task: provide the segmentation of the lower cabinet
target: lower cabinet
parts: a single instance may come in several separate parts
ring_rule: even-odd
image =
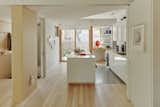
[[[128,72],[127,74],[128,70],[127,57],[124,55],[120,55],[116,53],[112,52],[109,52],[109,66],[110,68],[121,80],[127,84],[127,79],[128,75],[127,77]]]

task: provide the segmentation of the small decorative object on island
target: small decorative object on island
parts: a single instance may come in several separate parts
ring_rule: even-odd
[[[79,54],[81,50],[79,49],[81,48],[78,48],[74,49],[74,52],[77,54]]]
[[[96,47],[99,47],[100,45],[100,41],[97,40],[96,43]]]
[[[85,56],[87,54],[84,52],[80,52],[80,56]]]

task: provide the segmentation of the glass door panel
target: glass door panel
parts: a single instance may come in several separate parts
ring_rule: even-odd
[[[62,48],[61,46],[62,52],[62,56],[61,54],[62,58],[62,61],[66,61],[67,60],[67,56],[73,52],[75,48],[75,31],[71,29],[72,30],[62,30]]]
[[[87,52],[89,52],[89,30],[87,29],[78,29],[80,30],[76,30],[76,48],[78,48]]]

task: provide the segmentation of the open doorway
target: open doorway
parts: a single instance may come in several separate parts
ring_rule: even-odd
[[[93,26],[93,53],[96,57],[96,84],[122,84],[124,83],[121,79],[114,71],[115,69],[113,68],[120,66],[117,64],[116,66],[116,61],[114,61],[115,57],[114,59],[115,56],[116,58],[116,50],[113,56],[113,51],[115,46],[113,45],[115,45],[113,39],[114,34],[115,36],[115,32],[113,32],[114,23],[113,25],[105,26]],[[97,45],[96,42],[98,41],[100,42],[100,46],[95,46]],[[122,57],[119,55],[117,55],[117,56]],[[121,62],[124,63],[126,62]],[[114,67],[112,66],[114,65]],[[117,29],[116,30],[117,32]],[[107,32],[109,33],[106,33]]]
[[[96,17],[102,18],[103,17],[107,17],[111,14],[114,16],[112,17],[117,19],[116,20],[115,22],[111,24],[101,25],[97,25],[93,26],[93,53],[96,57],[96,67],[97,65],[96,72],[96,83],[105,84],[125,84],[123,85],[127,86],[127,71],[128,73],[127,65],[128,61],[127,56],[127,48],[126,50],[127,44],[127,13],[127,9],[118,9],[120,10],[116,10],[100,14],[91,16],[89,16],[93,18]],[[99,44],[97,46],[97,42],[98,40]]]
[[[54,98],[53,97],[59,98],[63,98],[62,97],[58,97],[53,95],[51,95],[55,93],[54,92],[62,91],[62,93],[64,92],[65,93],[67,89],[67,87],[65,88],[66,84],[67,84],[65,76],[66,76],[66,69],[68,68],[61,69],[60,70],[61,66],[58,68],[53,69],[51,70],[55,72],[50,72],[51,74],[46,82],[42,82],[44,83],[41,87],[43,91],[39,90],[37,91],[43,93],[45,97],[43,97],[40,95],[42,97],[37,96],[34,97],[38,98],[39,97],[41,99],[39,100],[35,99],[34,101],[38,100],[40,104],[43,105],[43,103],[49,104],[48,103],[48,101],[52,103],[53,104],[52,102],[56,102],[60,100],[56,99],[53,101]],[[83,30],[83,32],[80,28],[80,30],[74,30],[73,35],[74,38],[68,39],[68,37],[67,36],[67,40],[73,40],[73,49],[77,47],[85,50],[86,52],[89,48],[88,49],[89,45],[88,40],[89,42],[89,37],[86,37],[90,34],[88,34],[88,30]],[[106,81],[101,79],[99,82],[97,82],[98,85],[96,85],[98,89],[98,90],[94,91],[95,87],[93,85],[92,89],[94,90],[88,90],[88,92],[82,95],[88,96],[87,93],[89,92],[94,92],[92,93],[90,93],[94,96],[90,98],[92,99],[93,98],[93,102],[95,97],[94,95],[98,93],[94,93],[95,92],[101,93],[97,95],[101,97],[97,98],[98,99],[104,99],[104,103],[107,97],[104,97],[102,96],[106,94],[104,93],[109,93],[111,92],[106,92],[106,89],[108,89],[108,86],[104,85],[102,87],[98,84],[102,83],[103,84],[110,84],[114,83],[111,81],[111,82],[107,80],[107,83]],[[104,73],[108,73],[108,71],[106,71],[106,65],[105,64],[99,65],[98,64],[97,71],[102,74],[100,74],[100,79],[103,76],[107,76],[109,77],[105,77],[114,81],[114,79],[112,79],[116,76],[113,77],[108,74],[104,74]],[[42,52],[43,53],[45,51],[41,51],[41,49],[37,51],[41,54],[37,54],[40,56],[37,58],[40,58],[39,63],[40,68],[41,68],[41,55],[44,55],[40,53]],[[47,102],[43,102],[42,99],[46,99],[47,96]],[[107,29],[108,30],[104,33],[106,34],[106,32],[109,32],[110,35],[110,28],[109,30]],[[46,40],[50,47],[50,44],[48,42],[49,38],[48,38]],[[42,42],[38,43],[40,46],[39,48],[43,48],[41,47],[41,43]],[[47,89],[50,89],[50,91],[46,90],[46,88],[47,87],[51,87]],[[110,87],[111,91],[113,89],[112,86]],[[60,95],[64,97],[66,94],[65,95],[61,94]],[[50,37],[50,34],[47,34],[48,37]],[[48,57],[52,60],[53,57]],[[41,27],[37,28],[40,30],[41,29]],[[77,93],[72,93],[75,94],[77,97]],[[100,40],[99,37],[97,37],[98,40]],[[40,74],[41,74],[41,70],[43,69],[40,69]],[[39,38],[40,42],[41,40],[41,38]],[[95,69],[95,64],[93,65]],[[118,92],[116,90],[115,93],[117,93]],[[111,72],[109,73],[112,73],[111,75],[114,73]],[[44,94],[44,93],[48,93],[49,94]],[[100,31],[98,31],[98,35]],[[50,48],[52,49],[52,45]],[[105,88],[101,88],[103,87],[107,87]],[[52,55],[55,54],[54,52]],[[36,102],[32,103],[35,104]],[[61,104],[60,102],[57,103]],[[42,24],[38,25],[41,26],[41,25]],[[103,93],[101,92],[102,90],[103,92]],[[63,30],[62,33],[63,35]],[[60,90],[63,89],[64,89],[64,90]],[[117,97],[116,94],[115,96]],[[109,99],[108,102],[110,101]],[[106,105],[108,104],[103,104]],[[41,35],[40,33],[39,35]],[[96,41],[96,37],[95,40]],[[67,96],[66,98],[68,98]],[[64,100],[63,102],[65,102]],[[75,36],[76,35],[78,36]],[[53,64],[52,65],[53,67]],[[59,75],[56,75],[57,74]],[[117,89],[118,91],[118,88]],[[69,90],[70,92],[70,89]]]
[[[45,48],[46,50],[45,46],[46,42],[45,35],[45,20],[43,18],[39,18],[37,25],[37,37],[38,41],[37,42],[37,49],[38,47],[37,54],[38,59],[37,57],[38,62],[37,60],[38,64],[38,75],[37,73],[39,79],[40,78],[44,78],[46,75],[46,52]]]
[[[10,105],[11,105],[12,99],[11,100],[12,92],[12,78],[11,74],[12,74],[11,70],[11,66],[12,52],[11,37],[12,39],[12,29],[11,25],[12,27],[11,20],[11,11],[9,6],[0,6],[0,96],[1,94],[0,102],[0,106],[3,107]]]

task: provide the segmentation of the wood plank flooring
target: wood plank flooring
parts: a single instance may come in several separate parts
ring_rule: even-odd
[[[132,107],[130,103],[128,102],[126,94],[126,87],[124,84],[120,83],[102,83],[94,85],[67,85],[66,80],[66,72],[67,74],[66,67],[66,63],[61,63],[63,64],[59,64],[51,69],[47,74],[47,78],[38,80],[38,88],[34,91],[32,95],[28,97],[25,101],[18,105],[16,106],[19,107]],[[11,107],[11,84],[9,80],[4,81],[0,80],[0,95],[5,95],[4,96],[0,96],[0,107]],[[2,94],[1,94],[1,90],[3,91]],[[8,82],[5,83],[5,81],[8,81]]]

